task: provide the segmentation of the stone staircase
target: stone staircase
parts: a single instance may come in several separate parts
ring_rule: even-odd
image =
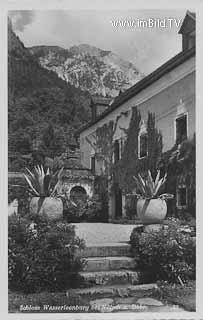
[[[129,284],[133,284],[138,283],[138,273],[134,271],[136,264],[135,259],[131,257],[130,250],[130,245],[127,243],[110,243],[106,244],[91,246],[91,245],[85,248],[79,255],[85,259],[86,264],[82,272],[80,272],[80,276],[83,278],[85,286],[88,287],[103,285],[107,286],[108,285]]]
[[[82,303],[89,307],[88,312],[160,312],[183,311],[183,309],[176,306],[165,304],[155,298],[161,292],[156,284],[149,284],[143,282],[144,276],[142,270],[138,270],[136,259],[131,255],[129,239],[134,226],[109,224],[100,223],[92,224],[85,223],[76,225],[77,236],[84,239],[86,243],[86,248],[78,253],[79,256],[84,258],[86,263],[80,275],[82,280],[79,288],[67,290],[66,294],[69,301],[76,301],[79,305]]]
[[[179,312],[185,310],[177,306],[163,305],[162,302],[153,298],[153,294],[160,289],[156,284],[145,284],[141,283],[141,272],[136,270],[136,260],[131,256],[130,249],[130,245],[127,243],[101,243],[103,244],[89,245],[77,254],[86,260],[86,265],[80,275],[83,280],[82,283],[82,287],[77,289],[69,289],[66,293],[67,297],[76,299],[75,301],[81,302],[88,306],[88,312],[171,312]]]
[[[83,279],[82,284],[82,288],[67,290],[67,296],[89,299],[90,300],[100,298],[98,299],[104,298],[129,297],[136,296],[138,298],[150,293],[150,292],[158,287],[154,284],[141,284],[140,275],[142,274],[138,271],[136,271],[136,260],[131,255],[129,243],[104,243],[100,245],[88,245],[84,250],[79,252],[78,255],[84,258],[86,263],[84,268],[80,275]]]

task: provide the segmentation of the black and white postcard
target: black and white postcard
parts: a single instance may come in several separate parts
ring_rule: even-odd
[[[202,115],[195,107],[201,104],[201,79],[195,77],[201,70],[201,64],[196,63],[196,56],[201,60],[198,50],[201,45],[201,5],[199,1],[181,3],[179,7],[173,0],[170,4],[147,2],[142,4],[131,1],[94,2],[90,1],[51,1],[45,4],[39,1],[9,1],[2,9],[2,61],[1,66],[2,80],[2,160],[3,201],[6,207],[3,211],[4,258],[4,291],[2,287],[8,319],[15,317],[19,319],[80,318],[121,319],[126,316],[130,319],[201,319],[199,264],[201,252],[198,239],[200,231],[201,195],[197,202],[201,187],[197,190],[200,160],[195,146],[201,146],[201,137],[196,129]]]

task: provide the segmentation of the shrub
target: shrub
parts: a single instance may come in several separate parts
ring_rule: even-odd
[[[14,217],[9,217],[8,242],[9,288],[12,289],[22,290],[25,292],[39,292],[43,290],[53,291],[66,289],[75,286],[79,280],[78,273],[82,268],[83,264],[83,260],[77,256],[77,248],[84,248],[84,242],[75,236],[74,227],[65,222],[54,222],[45,220],[38,216],[32,221],[27,218]]]
[[[196,258],[195,242],[189,234],[182,233],[179,226],[172,223],[170,225],[162,227],[159,231],[155,231],[150,233],[140,232],[135,228],[132,232],[130,239],[131,247],[133,255],[138,259],[138,266],[147,276],[147,281],[153,281],[162,280],[175,283],[184,281],[195,278],[195,262]]]
[[[104,219],[106,218],[102,207],[102,203],[98,197],[96,196],[94,196],[90,201],[89,199],[88,204],[87,209],[84,214],[83,217],[84,220],[90,222],[103,222],[107,221]]]
[[[157,165],[163,171],[168,173],[165,189],[166,191],[176,195],[177,187],[180,185],[187,185],[187,210],[183,209],[177,209],[176,203],[176,199],[168,203],[168,211],[172,215],[184,220],[187,219],[195,218],[196,214],[196,160],[195,162],[196,154],[196,139],[194,134],[193,139],[185,140],[180,144],[175,144],[173,148],[163,153]]]
[[[29,210],[29,193],[27,189],[24,185],[19,184],[13,185],[9,182],[8,189],[8,203],[11,203],[14,199],[18,199],[18,212],[20,212],[21,216],[22,216],[26,215]]]
[[[85,212],[87,209],[87,203],[82,201],[77,203],[77,204],[71,200],[67,198],[63,199],[63,215],[66,221],[69,222],[80,222],[83,220],[83,216]]]
[[[79,222],[83,221],[90,222],[104,222],[106,221],[106,217],[103,210],[102,206],[102,202],[95,196],[94,197],[86,201],[78,201],[77,204],[72,201],[68,199],[65,200],[63,208],[64,208],[63,212],[65,219],[69,222]]]

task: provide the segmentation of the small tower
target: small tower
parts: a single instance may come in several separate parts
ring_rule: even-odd
[[[102,97],[98,96],[92,96],[91,99],[90,107],[91,109],[92,121],[94,121],[102,114],[107,110],[111,103],[113,99],[113,98]]]
[[[196,14],[189,11],[188,10],[180,28],[179,33],[180,34],[182,35],[182,51],[185,51],[190,49],[193,47],[195,47],[196,35]]]

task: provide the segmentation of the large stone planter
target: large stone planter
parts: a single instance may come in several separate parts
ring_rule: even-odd
[[[61,199],[59,198],[50,197],[42,198],[38,197],[34,197],[31,199],[30,206],[30,213],[34,215],[40,215],[45,217],[51,220],[59,219],[63,217],[63,203]]]
[[[158,199],[138,199],[137,204],[137,214],[142,223],[158,223],[162,222],[165,218],[167,213],[167,206],[166,201],[160,198],[156,198]]]

